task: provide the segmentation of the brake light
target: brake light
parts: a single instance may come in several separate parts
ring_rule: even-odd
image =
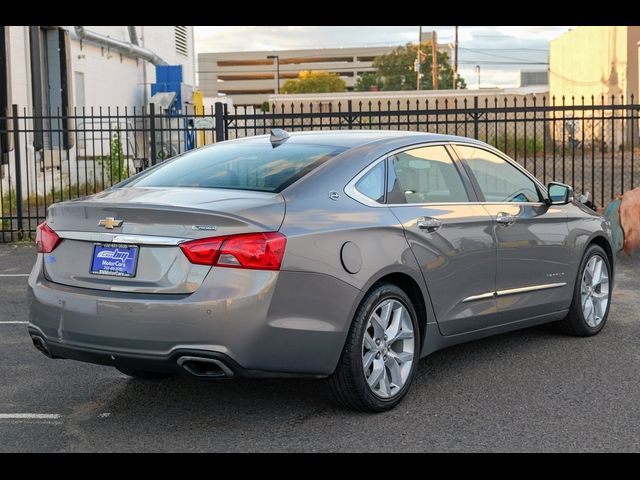
[[[195,264],[210,265],[214,265],[217,260],[219,253],[219,249],[225,237],[211,237],[213,238],[198,239],[180,244],[180,247],[191,263]]]
[[[224,267],[267,270],[279,270],[284,254],[286,243],[286,238],[283,234],[276,232],[268,232],[266,233],[254,233],[215,237],[194,240],[183,243],[179,246],[191,263]]]
[[[47,224],[43,222],[37,227],[36,232],[36,251],[39,253],[51,253],[55,249],[62,239],[58,236],[54,230],[50,228]]]

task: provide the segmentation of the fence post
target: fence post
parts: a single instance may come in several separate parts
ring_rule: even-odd
[[[149,107],[150,134],[150,157],[151,165],[156,165],[157,153],[156,137],[155,120],[155,104],[150,102]]]
[[[474,124],[474,137],[477,141],[478,140],[479,134],[479,122],[478,101],[478,97],[474,95],[474,112],[473,116]]]
[[[225,140],[224,127],[224,120],[223,102],[215,102],[215,143]]]
[[[353,127],[353,120],[352,111],[353,113],[352,106],[352,101],[350,98],[348,101],[348,128],[350,131]]]
[[[23,209],[21,169],[21,162],[20,139],[18,128],[18,106],[14,103],[12,106],[12,124],[14,149],[15,171],[15,179],[16,185],[15,189],[18,239],[20,239],[24,237],[23,228]]]

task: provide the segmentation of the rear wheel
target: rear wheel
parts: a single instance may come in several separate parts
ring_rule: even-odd
[[[604,326],[608,316],[612,291],[611,284],[611,265],[605,251],[599,245],[590,245],[585,253],[581,263],[569,313],[565,319],[554,324],[561,333],[577,336],[593,336],[600,332]]]
[[[346,407],[362,411],[379,412],[391,409],[398,404],[407,393],[414,375],[419,356],[420,335],[415,310],[411,301],[403,290],[392,284],[382,283],[374,287],[364,298],[355,315],[337,369],[329,379],[330,388],[337,401]]]
[[[147,380],[159,380],[167,378],[172,376],[172,374],[168,373],[150,371],[142,370],[132,369],[125,367],[119,366],[114,367],[122,373],[131,377]]]

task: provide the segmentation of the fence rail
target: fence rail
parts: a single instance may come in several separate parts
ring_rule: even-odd
[[[191,149],[219,141],[267,133],[272,128],[283,128],[292,131],[340,129],[383,129],[419,131],[472,137],[486,142],[504,151],[544,182],[556,180],[572,184],[578,193],[590,192],[594,203],[604,206],[618,195],[637,186],[640,175],[636,164],[640,108],[632,97],[625,103],[623,98],[555,99],[472,99],[357,102],[314,102],[271,105],[268,112],[256,111],[251,107],[238,106],[230,108],[221,103],[201,112],[161,110],[152,105],[147,108],[81,108],[64,117],[59,111],[37,116],[15,105],[0,117],[0,243],[32,236],[38,223],[45,219],[47,207],[52,203],[96,193],[156,163]]]

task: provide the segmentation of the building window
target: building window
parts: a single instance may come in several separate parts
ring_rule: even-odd
[[[188,43],[187,26],[175,26],[175,37],[176,53],[181,55],[188,56]]]
[[[75,101],[75,105],[77,109],[81,109],[85,107],[85,77],[83,72],[76,71],[74,74],[74,83]]]

